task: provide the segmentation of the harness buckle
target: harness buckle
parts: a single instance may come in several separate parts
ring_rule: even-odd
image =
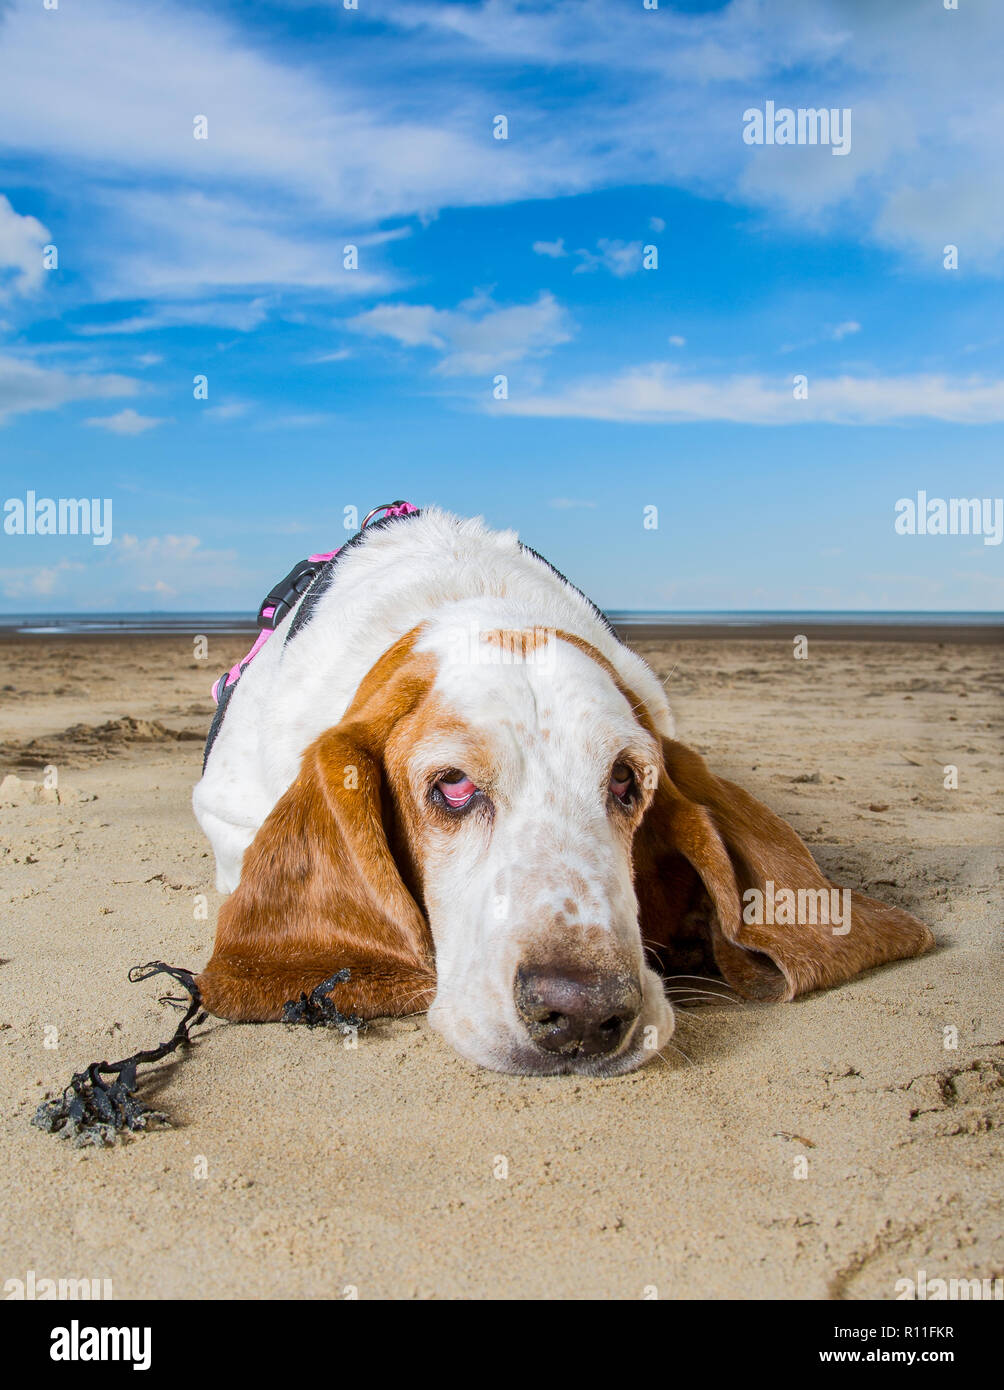
[[[312,582],[320,566],[308,560],[300,560],[283,579],[273,587],[263,600],[258,612],[257,621],[258,628],[272,630],[277,626]]]

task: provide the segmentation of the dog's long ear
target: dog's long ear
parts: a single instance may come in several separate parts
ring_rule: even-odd
[[[388,841],[386,825],[393,813],[381,752],[396,721],[412,709],[432,679],[419,658],[409,658],[410,640],[403,639],[372,669],[341,724],[322,735],[306,750],[299,775],[273,809],[244,856],[240,882],[220,911],[213,956],[198,981],[206,1008],[229,1020],[262,1021],[281,1018],[284,1004],[309,993],[343,967],[351,971],[351,980],[336,987],[330,998],[341,1011],[367,1017],[415,1012],[430,1002],[435,983],[431,937],[421,909],[405,885]]]
[[[696,899],[709,900],[712,909],[705,917],[715,960],[725,979],[747,997],[789,1000],[804,992],[838,983],[872,966],[923,952],[934,944],[929,928],[904,911],[855,892],[839,891],[826,879],[791,826],[738,786],[712,775],[699,755],[674,740],[663,738],[663,764],[655,796],[635,839],[635,871],[643,937],[669,970],[674,960],[674,935],[686,935],[699,915]]]

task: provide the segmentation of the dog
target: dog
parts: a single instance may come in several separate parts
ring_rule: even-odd
[[[587,598],[515,534],[435,509],[409,510],[366,526],[309,584],[230,688],[193,799],[195,814],[215,852],[218,888],[225,893],[212,957],[197,981],[209,1012],[236,1021],[279,1020],[286,1005],[349,971],[324,997],[364,1018],[428,1012],[429,1023],[461,1055],[487,1068],[518,1073],[620,1075],[660,1054],[675,1027],[662,977],[677,970],[713,969],[747,999],[783,1000],[839,983],[871,966],[924,952],[934,943],[928,928],[905,911],[853,892],[849,914],[828,916],[832,888],[793,829],[740,787],[711,774],[701,757],[679,742],[662,684]]]

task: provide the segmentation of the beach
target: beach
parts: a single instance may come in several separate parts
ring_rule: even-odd
[[[170,1036],[178,1016],[158,1000],[171,981],[127,982],[129,967],[155,958],[198,970],[210,956],[218,904],[211,853],[190,811],[217,676],[249,646],[247,635],[209,635],[206,660],[194,656],[196,629],[164,635],[6,636],[0,643],[0,776],[13,775],[0,808],[3,926],[0,954],[0,1038],[6,1080],[0,1137],[0,1278],[109,1278],[116,1298],[896,1298],[897,1280],[1004,1276],[1000,1175],[1004,1111],[1004,986],[1000,949],[1002,837],[1001,725],[1004,646],[950,629],[810,632],[803,659],[783,623],[756,634],[638,627],[631,640],[666,683],[680,739],[791,822],[835,883],[899,904],[932,926],[938,949],[788,1005],[746,1004],[710,983],[711,999],[682,993],[673,1052],[623,1079],[525,1078],[481,1071],[454,1054],[420,1017],[374,1023],[350,1048],[336,1031],[206,1021],[186,1057],[165,1060],[141,1090],[173,1123],[103,1149],[77,1147],[28,1125],[37,1105],[92,1059],[118,1059]]]

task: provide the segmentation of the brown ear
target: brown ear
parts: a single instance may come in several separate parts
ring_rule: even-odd
[[[739,786],[713,776],[700,756],[676,741],[663,738],[664,765],[654,800],[635,839],[635,868],[643,937],[669,972],[678,959],[674,938],[688,935],[709,897],[712,910],[703,916],[715,962],[726,980],[747,997],[780,1000],[841,982],[874,965],[922,953],[934,944],[930,930],[910,914],[860,894],[840,892],[825,878],[793,828]]]
[[[391,649],[365,680],[343,723],[319,737],[305,752],[299,776],[272,810],[244,857],[240,882],[219,913],[213,957],[197,980],[207,1009],[231,1020],[263,1021],[281,1018],[285,1002],[296,1000],[345,967],[352,976],[333,990],[330,997],[341,1012],[370,1017],[418,1012],[430,1002],[435,985],[431,938],[422,911],[405,885],[389,845],[384,819],[393,815],[381,750],[396,720],[411,709],[428,684],[407,656],[411,643]]]

